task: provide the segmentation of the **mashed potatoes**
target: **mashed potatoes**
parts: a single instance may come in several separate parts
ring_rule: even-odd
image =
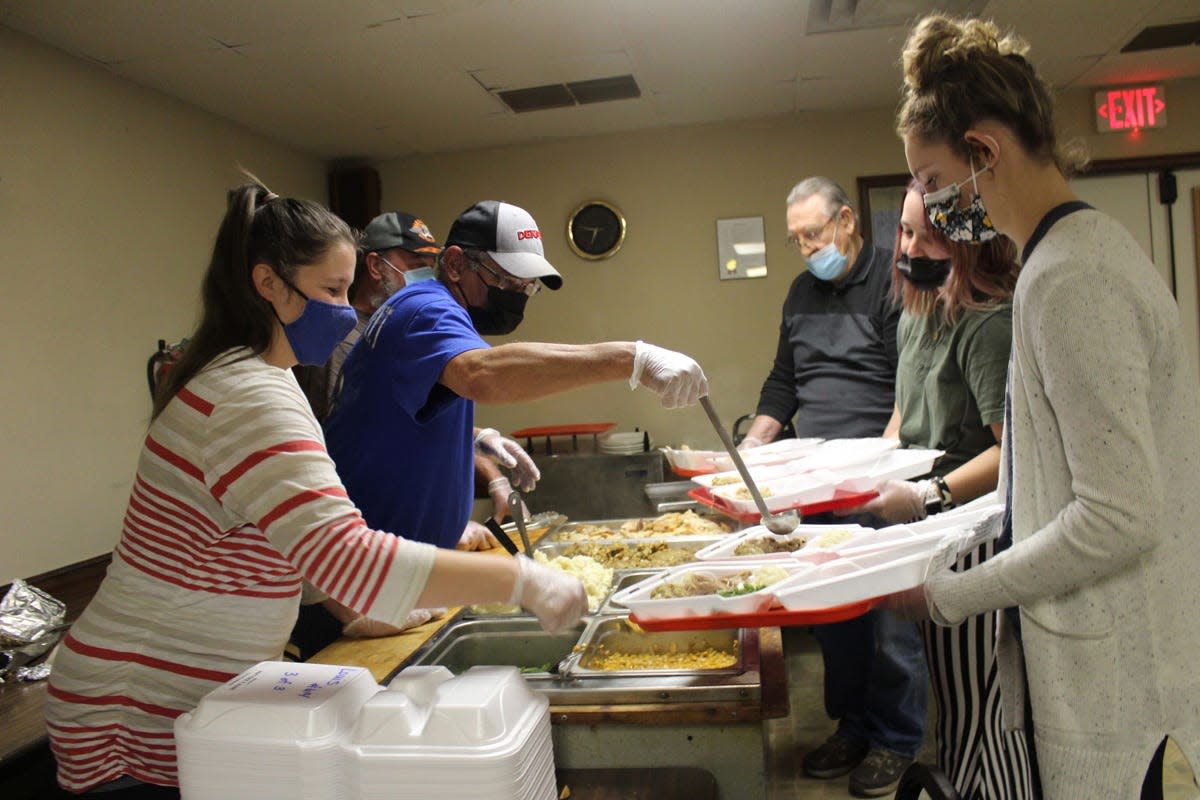
[[[533,556],[534,560],[577,577],[583,584],[588,597],[589,611],[594,613],[609,593],[612,586],[613,570],[603,566],[588,556],[578,555],[570,557],[560,556],[550,559],[542,551],[536,551]],[[472,605],[471,610],[478,614],[515,614],[521,612],[521,607],[500,602]]]
[[[594,559],[585,555],[547,557],[543,552],[537,550],[534,554],[534,560],[558,569],[578,578],[584,586],[589,602],[589,611],[595,612],[612,589],[613,570],[600,564]]]

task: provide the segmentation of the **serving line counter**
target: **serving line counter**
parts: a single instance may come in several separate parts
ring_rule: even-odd
[[[706,688],[693,680],[671,681],[613,676],[598,686],[594,680],[532,680],[534,687],[544,686],[549,697],[556,769],[565,770],[599,768],[698,767],[714,775],[721,798],[765,797],[764,759],[765,751],[764,721],[789,714],[787,680],[780,630],[776,627],[745,630],[745,669],[734,678]],[[464,621],[463,610],[454,610],[445,617],[393,637],[369,640],[341,639],[313,656],[312,662],[366,667],[383,684],[404,667],[417,661],[440,642],[438,635]]]
[[[501,614],[478,614],[469,609],[451,609],[444,617],[392,637],[368,640],[341,639],[315,655],[310,662],[366,667],[379,683],[386,683],[407,665],[441,663],[456,671],[487,661],[488,648],[496,648],[497,663],[540,665],[526,670],[528,683],[549,698],[556,769],[562,774],[581,771],[673,767],[702,769],[713,776],[720,798],[765,797],[765,720],[789,714],[786,668],[780,628],[754,628],[724,632],[724,638],[736,637],[737,664],[726,669],[683,671],[614,671],[606,674],[591,668],[586,658],[576,658],[565,677],[552,674],[561,655],[572,652],[574,644],[616,644],[626,630],[625,615],[603,606],[577,628],[559,636],[543,635],[532,617]],[[684,650],[687,636],[700,636],[698,647],[720,646],[721,637],[710,633],[677,635]],[[540,549],[554,554],[554,536],[547,536]],[[536,547],[545,530],[530,531]]]

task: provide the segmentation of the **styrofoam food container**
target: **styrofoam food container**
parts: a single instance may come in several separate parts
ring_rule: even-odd
[[[732,464],[727,453],[723,450],[711,450],[679,449],[667,447],[660,448],[673,468],[699,472],[714,472],[731,468]]]
[[[813,570],[795,575],[773,587],[774,594],[780,605],[790,611],[811,611],[832,608],[910,589],[922,583],[936,543],[895,558],[885,551],[848,558],[841,558],[816,566]]]
[[[844,468],[873,461],[879,456],[898,447],[899,440],[891,438],[877,437],[873,438],[835,439],[824,441],[809,454],[802,458],[796,466],[801,469],[807,470]]]
[[[836,475],[827,471],[814,471],[779,478],[771,481],[758,484],[759,491],[764,493],[763,499],[769,511],[776,512],[806,504],[821,502],[832,498],[841,479]],[[712,494],[727,502],[738,513],[754,513],[759,510],[753,499],[736,497],[736,492],[747,488],[741,485],[720,486],[712,490]],[[769,488],[771,495],[765,494]]]
[[[873,529],[863,527],[856,524],[807,525],[801,524],[790,534],[773,534],[765,526],[759,525],[748,528],[731,537],[716,541],[695,553],[697,560],[706,561],[719,560],[748,561],[792,561],[802,554],[809,555],[821,554],[818,562],[837,557],[837,551],[864,537],[876,533]],[[748,540],[764,537],[784,541],[800,537],[808,540],[805,546],[796,551],[769,554],[739,555],[735,553],[739,545]],[[850,531],[851,539],[826,547],[818,546],[816,541],[826,534],[839,530]]]
[[[208,693],[193,711],[181,715],[175,722],[176,737],[216,740],[252,737],[257,741],[270,740],[293,742],[299,737],[314,739],[337,735],[342,728],[350,725],[366,701],[381,690],[368,669],[357,667],[272,661],[259,663]]]
[[[919,522],[909,523],[909,527],[917,532],[952,529],[969,530],[982,519],[990,515],[1003,512],[1004,508],[1003,504],[986,504],[976,505],[972,505],[951,509],[929,517]]]
[[[785,439],[740,452],[746,466],[761,466],[784,463],[811,454],[823,440],[819,438],[805,438],[803,439]],[[671,465],[676,468],[706,473],[733,470],[734,466],[732,459],[725,450],[700,450],[663,447],[661,449]]]
[[[932,449],[907,448],[887,451],[875,457],[874,462],[830,468],[831,472],[844,476],[844,480],[837,488],[855,492],[869,491],[885,480],[903,480],[927,474],[931,471],[936,460],[943,455],[944,451]]]
[[[688,573],[702,572],[725,576],[768,566],[777,566],[789,573],[789,577],[815,569],[812,564],[799,564],[710,562],[703,564],[689,564],[672,568],[655,577],[645,580],[614,594],[611,600],[629,609],[641,619],[649,620],[727,614],[751,614],[765,612],[775,603],[774,586],[769,586],[752,593],[728,597],[713,594],[678,598],[651,598],[652,591],[660,585],[678,580]]]
[[[691,478],[693,482],[710,490],[719,490],[727,486],[737,488],[744,485],[740,473],[736,470],[725,470],[720,472],[698,475]],[[790,468],[788,463],[765,466],[748,466],[748,470],[756,483],[767,481],[796,474],[797,470]],[[734,483],[724,483],[723,479],[736,479]]]
[[[784,463],[798,459],[811,454],[825,441],[820,438],[792,438],[779,440],[740,452],[744,463],[748,466],[756,465],[765,466]],[[733,459],[729,459],[731,466]]]
[[[259,797],[337,797],[340,791],[340,746],[366,702],[381,691],[370,672],[363,668],[287,662],[260,662],[207,694],[193,710],[178,717],[174,726],[180,787],[185,796],[199,800]]]

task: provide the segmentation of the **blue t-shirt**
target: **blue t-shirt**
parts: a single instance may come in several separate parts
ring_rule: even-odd
[[[450,549],[457,543],[468,520],[473,500],[473,403],[437,382],[445,366],[455,357],[467,351],[489,347],[475,331],[468,315],[440,281],[425,281],[398,291],[374,314],[343,366],[341,391],[326,424],[327,446],[352,501],[356,504],[371,527]]]

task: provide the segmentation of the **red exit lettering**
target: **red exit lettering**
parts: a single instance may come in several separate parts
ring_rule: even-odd
[[[1153,86],[1133,87],[1096,92],[1098,123],[1099,130],[1120,131],[1164,127],[1166,104],[1162,87],[1157,85]]]

